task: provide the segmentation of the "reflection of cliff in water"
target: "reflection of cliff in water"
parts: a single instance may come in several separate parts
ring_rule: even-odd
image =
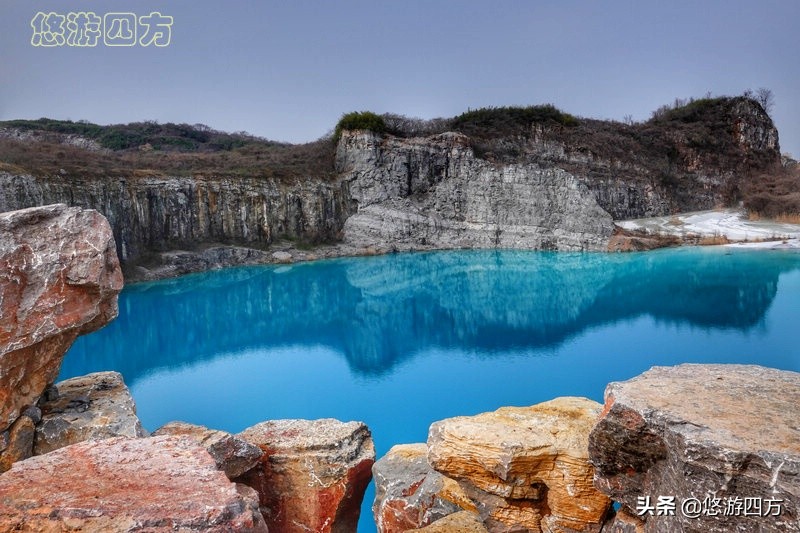
[[[779,274],[800,267],[800,254],[681,250],[636,254],[580,254],[498,251],[425,253],[329,261],[285,267],[246,268],[200,274],[169,281],[133,286],[120,297],[120,317],[102,331],[80,339],[64,361],[63,376],[90,368],[120,370],[130,384],[151,369],[186,364],[241,350],[297,345],[323,345],[342,353],[355,372],[380,375],[425,348],[440,347],[484,354],[501,351],[553,347],[590,327],[644,315],[665,321],[707,328],[749,329],[760,322],[775,295]]]

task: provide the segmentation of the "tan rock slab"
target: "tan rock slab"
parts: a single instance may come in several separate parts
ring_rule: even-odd
[[[593,486],[594,469],[588,460],[588,436],[602,406],[588,399],[567,397],[557,399],[530,407],[505,407],[492,412],[469,417],[457,417],[435,423],[430,428],[428,442],[430,464],[441,473],[459,481],[465,491],[475,502],[482,518],[490,531],[599,531],[611,501]]]
[[[712,365],[684,364],[672,367],[655,367],[628,381],[608,384],[602,416],[590,436],[589,447],[591,459],[597,469],[595,485],[621,504],[633,515],[644,498],[655,504],[660,496],[674,498],[676,513],[644,513],[644,531],[669,533],[673,531],[712,533],[733,531],[800,532],[800,374],[752,365]],[[713,510],[693,517],[680,511],[685,502],[695,500]],[[737,511],[736,498],[759,503],[763,513],[769,508],[768,517],[744,512],[743,506]],[[714,512],[714,508],[726,510],[731,512]]]
[[[441,533],[489,533],[476,513],[468,511],[461,511],[442,518],[423,528],[408,530],[408,532]]]

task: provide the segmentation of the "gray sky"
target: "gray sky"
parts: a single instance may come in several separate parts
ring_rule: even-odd
[[[0,0],[0,119],[50,117],[108,124],[150,119],[165,122],[203,123],[225,131],[246,131],[272,139],[297,142],[313,140],[331,130],[342,113],[355,110],[390,112],[426,118],[455,115],[471,107],[552,103],[575,115],[620,120],[626,115],[645,120],[654,109],[679,97],[740,94],[746,89],[771,88],[777,101],[772,115],[779,129],[782,150],[800,157],[800,33],[800,1],[673,0],[663,1],[461,1],[239,0]],[[96,48],[33,47],[31,22],[38,11],[62,14],[89,10],[101,16],[122,11],[145,17],[153,10],[174,17],[169,47],[108,47],[101,40]]]

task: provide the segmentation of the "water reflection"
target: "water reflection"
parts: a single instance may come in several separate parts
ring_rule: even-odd
[[[483,356],[510,350],[554,347],[592,327],[649,314],[657,320],[705,328],[748,330],[760,323],[776,294],[779,275],[800,267],[799,254],[680,249],[640,254],[581,254],[492,251],[441,252],[339,260],[283,267],[241,268],[189,276],[175,280],[130,286],[120,298],[120,317],[103,330],[79,340],[65,359],[62,376],[82,374],[89,368],[120,370],[130,384],[154,369],[192,364],[225,353],[300,345],[321,346],[341,354],[355,373],[373,376],[391,372],[399,363],[432,348],[452,349]]]

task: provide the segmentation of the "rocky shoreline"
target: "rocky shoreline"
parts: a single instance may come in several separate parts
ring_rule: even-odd
[[[108,222],[98,213],[59,205],[0,214],[4,238],[0,244],[0,400],[0,531],[221,531],[346,533],[355,531],[366,486],[374,476],[377,489],[373,509],[379,533],[408,531],[523,532],[800,532],[800,374],[748,365],[687,365],[656,367],[628,381],[607,386],[604,406],[583,398],[560,398],[530,407],[502,407],[495,412],[444,420],[431,425],[427,443],[397,445],[377,461],[370,430],[363,423],[332,420],[266,420],[236,435],[175,421],[147,435],[136,417],[135,404],[119,373],[102,372],[53,384],[64,354],[77,335],[97,329],[115,318],[122,281]]]

